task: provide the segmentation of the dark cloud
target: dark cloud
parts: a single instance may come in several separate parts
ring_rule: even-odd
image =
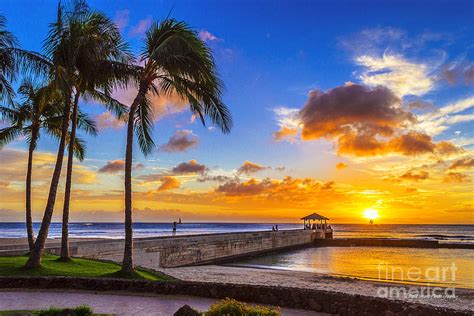
[[[361,85],[351,84],[332,89],[327,92],[317,91],[312,91],[307,102],[300,113],[300,119],[303,124],[302,135],[303,139],[312,139],[337,137],[354,131],[358,134],[376,135],[389,136],[393,134],[393,129],[409,121],[414,121],[413,115],[400,108],[400,99],[392,92],[388,89],[380,86],[372,89]]]
[[[190,160],[189,162],[185,162],[181,163],[175,167],[171,170],[172,174],[201,174],[205,173],[208,169],[205,165],[201,164],[200,164],[195,160]]]
[[[451,164],[449,168],[450,170],[455,169],[469,169],[473,167],[474,167],[474,158],[470,157],[461,159],[455,161]]]
[[[238,168],[237,173],[240,174],[244,174],[248,175],[264,170],[269,169],[271,168],[267,166],[263,166],[259,164],[248,161],[246,161]]]
[[[125,164],[124,160],[114,160],[112,161],[108,161],[107,164],[102,167],[97,171],[100,173],[117,173],[125,170],[124,169]]]
[[[310,140],[323,138],[333,140],[337,143],[337,153],[358,156],[370,156],[385,155],[394,153],[409,156],[425,154],[432,154],[449,155],[461,152],[462,148],[457,147],[451,143],[444,141],[436,144],[429,135],[419,132],[407,130],[411,124],[416,122],[415,116],[401,107],[401,100],[387,88],[380,86],[373,88],[355,84],[348,84],[325,92],[317,91],[312,91],[307,102],[300,112],[300,119],[302,126],[302,140]]]
[[[160,149],[165,152],[182,152],[197,146],[199,142],[199,138],[190,131],[188,130],[179,130],[171,137],[167,143],[163,145]]]
[[[225,176],[225,175],[210,176],[206,175],[208,176],[203,176],[197,179],[198,182],[226,182],[234,180],[238,180],[238,178],[236,177]]]
[[[125,161],[121,159],[117,160],[109,161],[105,165],[98,170],[99,173],[116,173],[124,171],[125,163]],[[133,166],[134,171],[135,170],[140,170],[145,168],[145,166],[143,163],[139,163]]]
[[[342,162],[340,162],[336,164],[336,169],[338,170],[342,170],[348,167],[348,165]]]

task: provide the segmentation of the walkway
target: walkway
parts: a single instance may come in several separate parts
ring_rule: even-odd
[[[5,310],[22,310],[45,309],[52,306],[59,307],[75,307],[81,305],[87,305],[91,307],[95,313],[100,313],[117,315],[156,316],[168,316],[172,315],[182,306],[187,304],[196,309],[202,311],[207,310],[215,301],[214,299],[188,296],[175,296],[159,295],[141,296],[130,294],[97,294],[93,292],[76,291],[74,292],[57,292],[48,290],[32,291],[6,290],[0,292],[0,311]],[[299,315],[303,316],[318,315],[318,313],[302,310],[282,309],[283,315]]]

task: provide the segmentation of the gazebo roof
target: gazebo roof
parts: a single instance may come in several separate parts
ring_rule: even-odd
[[[306,216],[300,219],[303,220],[328,220],[330,219],[326,217],[316,213],[312,213],[312,214]]]

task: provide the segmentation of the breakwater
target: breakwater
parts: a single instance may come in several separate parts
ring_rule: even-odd
[[[323,237],[317,232],[302,230],[295,230],[231,233],[148,238],[134,239],[134,256],[136,265],[153,269],[162,267],[166,268],[217,263],[221,263],[245,257],[308,246],[312,245],[315,239]],[[71,244],[70,251],[73,256],[110,260],[118,262],[122,260],[124,244],[123,240],[99,240],[95,241],[78,242]],[[54,254],[59,254],[60,248],[52,247],[47,250]]]

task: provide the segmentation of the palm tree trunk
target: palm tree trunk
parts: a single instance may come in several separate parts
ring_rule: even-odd
[[[26,215],[26,222],[27,236],[30,253],[34,247],[34,235],[32,219],[31,200],[31,191],[32,175],[32,171],[33,153],[36,146],[37,136],[38,135],[37,130],[33,128],[29,147],[28,162],[26,180]]]
[[[133,158],[132,154],[134,125],[134,116],[137,106],[135,100],[130,108],[127,129],[127,138],[125,162],[125,241],[124,254],[122,266],[122,271],[128,273],[133,273],[134,269],[133,260],[133,241],[132,218],[132,186],[131,182],[132,162]]]
[[[133,256],[133,240],[132,217],[132,187],[131,178],[133,157],[132,152],[133,145],[134,119],[135,113],[142,99],[146,93],[146,85],[140,85],[139,91],[137,96],[130,107],[127,128],[127,139],[125,161],[125,240],[124,255],[122,265],[122,271],[129,274],[134,273]]]
[[[68,236],[69,210],[71,192],[73,164],[74,150],[74,146],[76,134],[76,130],[78,113],[78,103],[80,94],[77,90],[74,99],[72,114],[71,121],[72,119],[71,128],[68,152],[68,156],[66,176],[65,192],[64,201],[62,223],[62,230],[61,249],[60,260],[66,261],[70,259]]]
[[[33,249],[30,253],[29,258],[24,268],[33,268],[41,266],[41,256],[45,246],[53,213],[57,190],[61,173],[66,139],[69,125],[71,102],[71,93],[69,92],[67,96],[63,112],[63,118],[61,130],[61,137],[58,150],[56,162],[52,178],[47,202],[41,226]]]

